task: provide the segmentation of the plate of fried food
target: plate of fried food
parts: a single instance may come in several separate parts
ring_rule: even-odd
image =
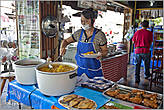
[[[60,97],[58,101],[59,103],[59,104],[68,109],[96,109],[97,105],[95,101],[89,99],[78,95],[72,94],[68,95],[65,95]]]
[[[89,51],[91,52],[83,53],[82,55],[87,58],[98,58],[96,57],[101,56],[101,53],[100,52],[96,53],[93,52],[93,51]]]
[[[128,102],[136,104],[143,106],[152,108],[156,109],[161,107],[162,101],[163,100],[162,97],[164,97],[160,94],[147,91],[138,89],[130,88],[132,87],[128,87],[121,85],[117,85],[119,86],[116,86],[112,88],[110,88],[103,92],[103,95],[110,98],[113,97],[111,98],[117,99]]]

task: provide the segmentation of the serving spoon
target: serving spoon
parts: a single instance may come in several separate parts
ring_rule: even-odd
[[[50,63],[48,66],[51,70],[53,67]]]
[[[55,62],[62,56],[60,55],[53,61]],[[48,66],[51,70],[53,67],[50,63]]]

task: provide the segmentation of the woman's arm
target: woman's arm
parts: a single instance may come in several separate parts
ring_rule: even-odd
[[[101,50],[100,54],[101,52],[101,56],[99,56],[95,59],[101,59],[101,58],[106,56],[108,53],[108,51],[107,44],[103,45],[105,46],[100,46]]]
[[[62,56],[66,53],[66,49],[65,49],[67,46],[68,45],[71,43],[75,42],[72,37],[70,37],[68,38],[63,40],[61,44],[60,51],[60,55],[62,55]]]
[[[103,45],[105,46],[100,46],[101,50],[101,54],[103,58],[104,57],[108,54],[108,51],[107,44]]]

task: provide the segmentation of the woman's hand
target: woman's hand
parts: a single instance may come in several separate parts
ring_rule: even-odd
[[[68,38],[63,40],[61,44],[60,53],[61,56],[65,55],[66,51],[66,49],[65,49],[67,46],[68,45],[71,43],[75,42],[74,41],[72,37],[70,37]]]
[[[100,60],[102,57],[102,53],[98,52],[99,56],[95,59]]]
[[[97,52],[101,54],[101,55],[97,57],[97,59],[101,59],[101,58],[106,56],[108,53],[108,51],[107,44],[103,46],[100,46],[101,50],[101,53],[99,52]]]

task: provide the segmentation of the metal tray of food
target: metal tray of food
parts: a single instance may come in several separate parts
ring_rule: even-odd
[[[102,92],[106,90],[114,85],[114,82],[106,79],[102,77],[94,77],[93,79],[89,79],[89,80],[81,84],[81,86],[87,88],[92,89],[97,91]]]
[[[110,99],[112,98],[114,99],[123,101],[132,103],[143,106],[155,109],[158,109],[162,107],[163,99],[163,95],[158,93],[147,91],[140,89],[138,89],[130,87],[125,86],[123,85],[118,84],[114,85],[110,88],[104,91],[103,94],[106,97]]]

